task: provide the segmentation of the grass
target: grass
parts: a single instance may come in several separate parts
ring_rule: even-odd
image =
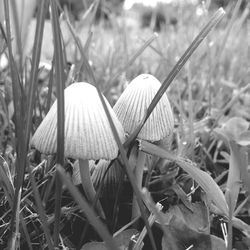
[[[92,23],[99,1],[94,1],[81,23],[70,19],[67,10],[59,18],[57,1],[42,0],[36,16],[36,27],[32,54],[26,54],[25,46],[17,19],[13,21],[9,15],[11,6],[8,1],[4,1],[5,23],[1,23],[1,38],[4,45],[0,52],[8,57],[8,65],[0,70],[1,85],[0,128],[0,216],[1,220],[0,233],[0,249],[19,249],[94,249],[106,246],[102,243],[91,243],[97,246],[82,246],[89,241],[104,241],[108,249],[117,249],[122,246],[126,249],[188,249],[249,249],[250,228],[249,223],[249,200],[248,160],[250,140],[249,123],[250,119],[249,66],[249,48],[247,36],[249,36],[248,9],[239,11],[240,1],[227,7],[225,17],[223,11],[208,10],[208,6],[174,5],[161,6],[167,15],[179,16],[176,26],[168,24],[156,35],[152,29],[129,24],[126,20],[131,20],[123,14],[118,18],[112,18],[108,28],[104,20],[97,24]],[[64,159],[64,88],[74,81],[87,81],[96,86],[102,102],[119,149],[115,164],[121,164],[122,177],[114,197],[102,192],[102,180],[97,192],[107,217],[104,221],[98,217],[86,200],[80,186],[73,186],[71,179],[73,159]],[[163,82],[141,123],[122,145],[101,93],[105,94],[111,105],[115,103],[129,82],[140,73],[150,73]],[[152,143],[141,141],[139,145],[151,158],[147,161],[148,169],[144,171],[147,189],[139,190],[135,182],[132,170],[134,150],[137,145],[137,135],[166,90],[172,105],[175,118],[175,130],[170,152]],[[50,156],[43,155],[29,146],[30,138],[56,98],[58,102],[57,154]],[[131,213],[133,192],[137,198],[142,216],[131,222]],[[51,72],[38,66],[44,57],[53,61]],[[54,41],[47,40],[47,47],[52,46],[54,53],[46,55],[46,48],[41,41],[50,33]],[[51,9],[52,29],[44,30],[49,4]],[[197,8],[204,10],[202,15],[196,15]],[[162,211],[155,206],[158,201],[162,204]],[[73,65],[69,70],[67,60]],[[42,72],[47,77],[41,78]],[[134,15],[139,13],[129,12]]]

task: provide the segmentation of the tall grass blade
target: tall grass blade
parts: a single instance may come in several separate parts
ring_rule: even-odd
[[[134,62],[143,52],[158,36],[157,32],[156,34],[155,32],[148,40],[144,42],[144,43],[135,53],[124,66],[120,69],[118,71],[109,81],[110,85],[109,86],[104,92],[105,93],[110,90],[111,86],[112,88],[112,84],[120,75],[121,77],[122,72],[123,72],[130,66],[134,63]]]
[[[21,224],[26,240],[29,250],[33,250],[31,241],[30,236],[28,231],[27,226],[25,223],[23,216],[23,214],[20,214],[20,220]]]
[[[174,155],[155,145],[145,141],[140,141],[140,150],[150,154],[155,155],[162,158],[170,160],[177,163],[181,168],[185,171],[199,184],[206,193],[210,200],[214,202],[214,203],[220,211],[221,214],[227,217],[229,216],[229,210],[225,197],[222,192],[220,188],[210,175],[196,167],[195,164],[190,161],[189,160],[174,156]]]
[[[19,222],[20,214],[19,216],[20,211],[20,207],[21,193],[21,189],[20,189],[16,197],[16,208],[15,213],[13,213],[15,224],[14,230],[12,231],[11,232],[11,237],[9,243],[9,249],[16,249],[20,248],[20,237],[19,226]]]
[[[227,241],[228,245],[227,246],[227,250],[232,250],[233,233],[233,227],[232,229],[233,224],[232,219],[233,213],[232,206],[229,206],[229,210],[228,223],[228,230]],[[231,197],[230,192],[229,190],[228,197],[228,204],[232,203],[231,202]]]
[[[30,78],[29,84],[27,84],[28,88],[27,103],[27,111],[26,124],[24,138],[24,149],[23,156],[25,160],[24,167],[20,169],[20,176],[23,178],[20,178],[20,187],[22,186],[24,173],[25,169],[26,156],[28,151],[28,146],[30,137],[30,133],[32,125],[32,120],[33,112],[35,104],[35,98],[37,89],[38,75],[38,70],[40,59],[43,36],[45,17],[48,7],[48,0],[42,0],[39,4],[37,17],[37,21],[35,37],[33,48],[32,59]],[[27,240],[30,249],[31,245],[29,236],[23,218],[20,218],[24,229],[25,236]]]
[[[42,205],[42,201],[36,184],[33,174],[29,168],[29,173],[31,181],[32,188],[34,193],[34,197],[36,202],[39,216],[40,217],[42,226],[45,236],[48,246],[49,250],[53,250],[54,249],[53,244],[48,226],[46,214],[44,209]]]
[[[13,205],[14,193],[14,187],[11,178],[7,164],[7,163],[3,157],[1,155],[0,158],[0,188],[1,186],[6,196],[10,207],[14,206]]]
[[[11,23],[12,29],[14,32],[14,44],[13,42],[14,50],[14,54],[13,54],[16,60],[16,55],[19,60],[19,64],[18,67],[19,71],[21,74],[22,76],[22,61],[23,57],[22,48],[21,30],[20,24],[20,20],[18,20],[19,15],[20,16],[18,12],[17,3],[15,0],[11,0],[10,3],[11,8],[12,16],[13,19]]]
[[[115,243],[108,231],[107,229],[98,218],[94,211],[93,210],[88,204],[86,201],[77,189],[73,184],[69,178],[65,173],[62,167],[58,165],[57,170],[64,184],[66,185],[72,196],[79,205],[89,221],[96,231],[105,242],[107,244],[108,248],[109,249],[114,250],[118,250],[118,248]]]
[[[130,143],[134,141],[137,136],[150,115],[161,98],[165,92],[177,75],[188,60],[201,43],[206,37],[209,33],[221,20],[225,14],[225,11],[221,7],[212,17],[209,21],[193,41],[191,44],[178,61],[174,67],[166,78],[163,82],[160,88],[156,94],[148,108],[144,118],[141,123],[129,137],[125,145],[130,145]]]
[[[57,134],[58,139],[57,142],[57,162],[61,164],[62,163],[64,163],[64,88],[65,78],[63,62],[63,57],[62,42],[59,22],[58,19],[58,15],[55,0],[51,0],[52,18],[53,37],[54,41],[54,52],[55,62],[54,60],[55,66],[55,77],[57,93],[57,101],[58,107],[57,105],[58,110],[57,125],[58,125]]]
[[[125,166],[127,174],[131,184],[136,197],[140,209],[141,215],[145,224],[147,231],[148,232],[152,248],[152,249],[156,250],[156,246],[152,232],[146,215],[145,212],[142,199],[142,196],[138,187],[134,179],[134,177],[131,169],[133,169],[129,166],[129,162],[124,148],[121,142],[117,131],[115,127],[107,107],[103,97],[99,89],[97,88],[100,99],[104,108],[106,114],[115,139],[119,149],[121,157]]]
[[[234,24],[236,19],[239,12],[240,7],[242,3],[242,0],[238,0],[234,8],[232,16],[228,24],[226,29],[225,34],[222,40],[221,45],[218,52],[217,57],[215,60],[213,71],[217,66],[219,62],[220,63],[222,56],[223,55],[225,46],[230,35],[231,29],[232,31],[233,24]]]
[[[54,69],[54,59],[53,57],[52,64],[52,65],[49,76],[48,91],[48,93],[46,103],[45,114],[47,114],[50,108],[51,104],[52,95],[53,85]]]
[[[12,82],[13,97],[14,107],[15,113],[14,111],[15,131],[16,138],[18,138],[21,130],[23,129],[19,126],[22,126],[22,123],[18,123],[22,117],[21,116],[21,85],[17,69],[13,55],[11,40],[10,18],[9,11],[9,2],[8,0],[4,0],[4,8],[6,27],[6,39],[9,55],[9,59],[10,67]]]
[[[134,191],[137,198],[141,214],[148,232],[153,249],[156,250],[156,247],[152,232],[147,219],[143,206],[142,197],[136,183],[135,183],[134,179],[133,174],[129,165],[128,159],[127,159],[125,150],[120,140],[119,136],[113,123],[113,121],[107,108],[106,104],[102,95],[96,83],[95,78],[93,79],[93,83],[96,87],[105,112],[109,121],[110,126],[115,139],[121,154],[122,159],[125,165],[128,176]],[[90,70],[89,74],[94,76],[94,74],[87,60],[86,62],[85,60],[85,64],[89,66],[85,70]],[[83,59],[85,58],[84,56]]]
[[[239,149],[239,147],[235,142],[231,141],[230,144],[230,155],[229,170],[227,182],[225,195],[228,205],[232,212],[234,212],[237,202],[241,186],[241,171],[242,167],[239,165],[246,165],[247,167],[247,162],[243,161],[245,160],[244,153],[242,154]]]
[[[18,228],[17,223],[19,223],[19,210],[17,205],[21,202],[17,200],[20,199],[21,195],[20,191],[22,186],[25,169],[27,158],[28,146],[32,119],[34,104],[34,99],[36,89],[38,66],[40,60],[41,44],[43,34],[43,30],[45,15],[44,5],[43,1],[40,6],[38,14],[37,24],[33,54],[32,61],[33,65],[32,67],[31,78],[29,86],[29,92],[27,98],[25,96],[22,90],[20,81],[16,81],[19,88],[14,91],[14,102],[16,102],[15,108],[16,122],[17,127],[19,128],[16,134],[17,139],[17,158],[18,166],[16,165],[17,176],[15,184],[15,195],[13,209],[13,214],[17,214],[16,219],[16,228]],[[14,61],[10,51],[11,70],[16,71],[15,75],[16,75],[15,79],[19,78]],[[28,102],[28,108],[27,117],[23,116],[24,110],[27,110],[26,101]],[[8,15],[8,7],[6,3],[5,8],[6,17]],[[11,225],[12,229],[14,226],[14,215],[13,217]],[[19,51],[19,57],[21,57],[21,51]],[[12,7],[15,9],[15,3]],[[26,123],[24,123],[24,118],[25,120]]]
[[[16,179],[14,183],[15,189],[15,193],[13,203],[12,212],[13,214],[10,225],[10,233],[11,231],[10,240],[10,244],[15,244],[17,235],[19,234],[19,217],[18,219],[19,214],[20,194],[20,184],[21,184],[20,180],[22,177],[19,173],[25,166],[25,156],[21,155],[23,148],[22,141],[23,143],[23,135],[24,119],[22,113],[23,109],[22,92],[20,79],[16,64],[13,55],[12,45],[11,38],[10,17],[9,12],[10,14],[9,2],[8,0],[4,0],[4,9],[6,25],[6,31],[7,45],[9,54],[10,72],[11,70],[12,86],[13,95],[14,111],[15,136],[17,142],[16,147],[16,161],[15,165],[17,173]]]
[[[52,25],[54,45],[55,70],[55,77],[57,93],[57,163],[64,166],[64,124],[64,90],[65,78],[63,64],[63,55],[62,42],[57,8],[55,0],[50,0],[51,6]],[[62,187],[61,180],[56,172],[56,181],[55,204],[55,213],[54,236],[54,243],[56,248],[58,246],[59,236],[59,225],[61,210],[61,203]]]
[[[88,56],[86,56],[88,52],[88,50],[87,52],[88,46],[83,47],[78,36],[77,37],[76,32],[70,23],[66,15],[63,14],[64,19],[66,22],[73,38],[80,52],[81,56],[81,60],[79,63],[80,67],[79,65],[80,70],[82,67],[86,70],[83,71],[86,73],[86,77],[88,82],[93,84],[97,81],[95,81],[95,77],[91,68],[88,61]],[[90,32],[89,36],[91,39],[92,34]],[[89,39],[86,41],[89,42]],[[87,45],[86,43],[85,45]]]
[[[28,86],[27,105],[27,111],[26,124],[24,142],[24,148],[27,148],[29,143],[30,134],[32,122],[33,110],[34,110],[36,93],[37,89],[38,75],[39,69],[38,71],[39,66],[41,51],[43,36],[44,27],[45,19],[46,12],[48,8],[48,0],[41,0],[38,9],[37,24],[36,28],[35,39],[33,48],[32,61],[31,66],[30,81]]]

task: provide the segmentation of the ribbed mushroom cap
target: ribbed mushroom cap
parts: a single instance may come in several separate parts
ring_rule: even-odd
[[[122,124],[126,133],[132,133],[142,120],[150,103],[159,89],[161,84],[155,77],[149,74],[141,74],[131,81],[131,82],[122,94],[114,106],[114,110]],[[160,100],[145,124],[138,136],[138,138],[151,141],[156,141],[160,140],[165,137],[173,133],[174,121],[173,114],[166,92]]]
[[[73,84],[66,88],[64,92],[65,100],[65,156],[77,159],[95,160],[100,159],[112,159],[116,157],[118,152],[118,148],[112,133],[112,131],[97,91],[93,85],[83,82],[79,82]],[[33,146],[41,152],[47,154],[52,154],[56,152],[57,146],[57,101],[55,101],[48,113],[36,131],[31,141],[31,145]],[[115,126],[122,142],[125,140],[125,134],[122,126],[108,102],[104,97],[106,103]]]

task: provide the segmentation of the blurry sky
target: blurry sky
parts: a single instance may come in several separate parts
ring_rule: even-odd
[[[153,7],[157,5],[157,3],[161,2],[163,3],[180,2],[187,1],[185,0],[125,0],[124,7],[126,9],[130,9],[134,3],[141,3],[147,6],[151,6]],[[190,2],[194,2],[194,3],[198,1],[199,0],[189,0]]]

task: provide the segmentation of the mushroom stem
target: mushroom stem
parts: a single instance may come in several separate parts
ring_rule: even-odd
[[[143,174],[144,166],[146,158],[146,154],[140,150],[139,150],[137,162],[135,170],[135,173],[136,183],[139,189],[140,190],[142,186]],[[135,195],[133,195],[132,212],[132,219],[136,218],[136,217],[141,215],[140,210],[138,205],[137,200]]]
[[[79,167],[80,173],[83,189],[88,200],[91,204],[92,205],[94,204],[95,196],[96,196],[96,192],[94,188],[93,184],[91,180],[89,169],[89,161],[87,160],[79,159]],[[103,210],[99,201],[97,203],[97,210],[98,212],[102,218],[106,218]]]

